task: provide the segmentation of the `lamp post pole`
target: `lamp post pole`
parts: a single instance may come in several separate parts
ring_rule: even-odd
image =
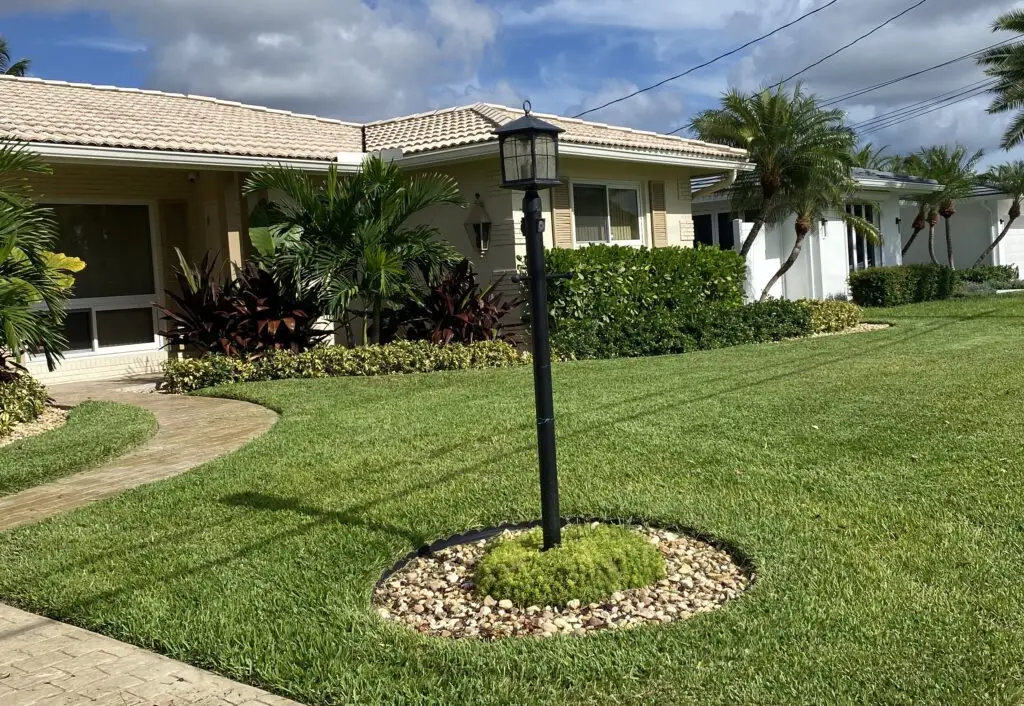
[[[525,192],[522,205],[523,211],[522,231],[526,241],[528,278],[530,285],[534,378],[541,493],[543,544],[545,551],[561,544],[561,529],[556,458],[555,429],[549,337],[549,322],[543,234],[545,226],[542,216],[542,202],[539,194],[534,188]]]

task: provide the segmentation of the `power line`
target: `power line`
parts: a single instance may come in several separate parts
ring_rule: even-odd
[[[870,86],[826,99],[821,105],[827,107],[889,86],[924,74],[929,72],[981,54],[1004,44],[1019,40],[1023,35],[1011,38],[976,51],[921,70]]]
[[[850,127],[857,130],[872,126],[876,123],[883,123],[892,118],[899,118],[957,97],[976,90],[982,87],[987,88],[996,82],[992,79],[983,79],[983,80],[945,92],[917,102],[909,104],[855,124]]]
[[[861,133],[863,135],[871,134],[880,130],[887,129],[937,111],[942,110],[951,106],[982,95],[990,89],[987,87],[983,87],[955,100],[948,101],[941,105],[895,120],[883,125],[874,127]]]
[[[929,0],[919,0],[917,3],[909,7],[847,44],[834,51],[770,87],[772,89],[777,88],[817,66],[877,32],[898,19],[924,4]]]
[[[831,0],[825,4],[785,24],[734,49],[676,75],[670,77],[594,108],[588,109],[572,117],[578,118],[603,109],[659,87],[676,80],[727,57],[731,56],[800,22],[809,17],[818,13],[839,2],[839,0]]]

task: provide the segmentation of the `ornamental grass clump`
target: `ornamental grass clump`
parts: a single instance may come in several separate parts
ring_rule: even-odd
[[[575,599],[584,604],[598,602],[617,591],[651,585],[666,577],[665,562],[659,551],[640,534],[626,527],[606,525],[568,527],[563,532],[561,546],[542,552],[543,540],[540,528],[502,539],[490,548],[477,567],[474,578],[477,594],[500,600],[509,600],[522,607],[535,606],[561,606]]]

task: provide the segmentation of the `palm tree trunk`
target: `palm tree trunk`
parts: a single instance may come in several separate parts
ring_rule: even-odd
[[[951,216],[944,217],[945,225],[945,233],[947,252],[948,264],[951,269],[956,269],[955,265],[953,247],[953,242],[950,227]]]
[[[903,247],[902,250],[902,255],[905,256],[910,249],[915,240],[922,231],[923,233],[923,228],[915,228],[913,231],[911,236]]]
[[[974,264],[974,267],[982,266],[989,254],[995,250],[1008,233],[1016,219],[1011,217],[1000,234],[984,252],[980,256]]]
[[[382,326],[382,311],[383,305],[381,297],[375,297],[373,309],[374,325],[374,341],[378,346],[381,342]]]
[[[761,294],[760,301],[766,300],[769,296],[771,290],[778,281],[790,270],[797,260],[799,256],[806,238],[808,230],[801,232],[802,229],[798,228],[796,234],[796,239],[792,251],[766,286]]]
[[[933,224],[929,224],[929,231],[928,248],[929,254],[932,264],[939,264],[935,251],[935,227]]]
[[[759,213],[754,222],[752,230],[744,240],[740,250],[740,255],[745,258],[752,248],[757,237],[763,228],[765,223],[765,217],[763,211]]]

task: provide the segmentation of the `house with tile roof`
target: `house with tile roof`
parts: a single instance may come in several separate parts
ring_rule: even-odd
[[[66,330],[72,348],[59,371],[48,374],[42,361],[28,360],[28,368],[43,381],[93,379],[156,372],[168,353],[161,346],[153,302],[162,302],[176,262],[175,248],[196,261],[212,250],[240,263],[248,253],[248,218],[261,195],[243,195],[242,187],[248,172],[264,166],[282,164],[311,172],[356,171],[368,154],[382,153],[408,170],[441,171],[456,179],[467,203],[480,204],[492,222],[490,246],[484,253],[467,235],[467,212],[480,210],[439,206],[424,215],[472,261],[483,280],[514,272],[526,246],[519,231],[521,194],[501,189],[496,129],[520,116],[521,111],[499,105],[475,104],[364,124],[328,119],[204,97],[143,90],[0,76],[0,138],[20,140],[52,164],[54,174],[34,180],[40,202],[53,207],[61,230],[61,251],[84,258],[89,267],[78,277]],[[573,247],[602,242],[656,247],[694,243],[692,180],[752,170],[745,151],[695,140],[557,116],[540,115],[564,129],[560,145],[563,185],[543,193],[548,246]]]
[[[960,200],[956,204],[957,214],[952,218],[954,262],[958,268],[971,267],[998,237],[1008,220],[1013,197],[985,184],[977,186],[968,197]],[[985,258],[982,264],[1015,266],[1024,274],[1024,221],[1018,219],[1011,227],[1004,239]],[[904,258],[904,263],[931,263],[925,232],[912,242]],[[941,220],[936,228],[936,254],[940,263],[947,264],[947,254],[945,238],[945,222]],[[918,214],[914,204],[906,203],[902,210],[904,242],[909,242],[912,231],[910,225]]]
[[[771,296],[789,299],[843,297],[849,294],[848,277],[851,272],[869,267],[903,265],[902,253],[903,231],[908,230],[914,216],[906,217],[905,210],[917,195],[937,192],[943,187],[933,180],[854,167],[851,174],[859,189],[846,202],[847,211],[874,223],[882,235],[881,244],[871,244],[837,215],[815,224],[796,263],[771,289]],[[694,243],[728,249],[737,249],[753,228],[753,214],[733,214],[729,190],[724,188],[708,195],[693,194]],[[766,227],[747,256],[747,297],[756,299],[792,250],[795,239],[795,218],[791,217],[784,222]],[[720,177],[693,180],[693,188],[707,191]]]

